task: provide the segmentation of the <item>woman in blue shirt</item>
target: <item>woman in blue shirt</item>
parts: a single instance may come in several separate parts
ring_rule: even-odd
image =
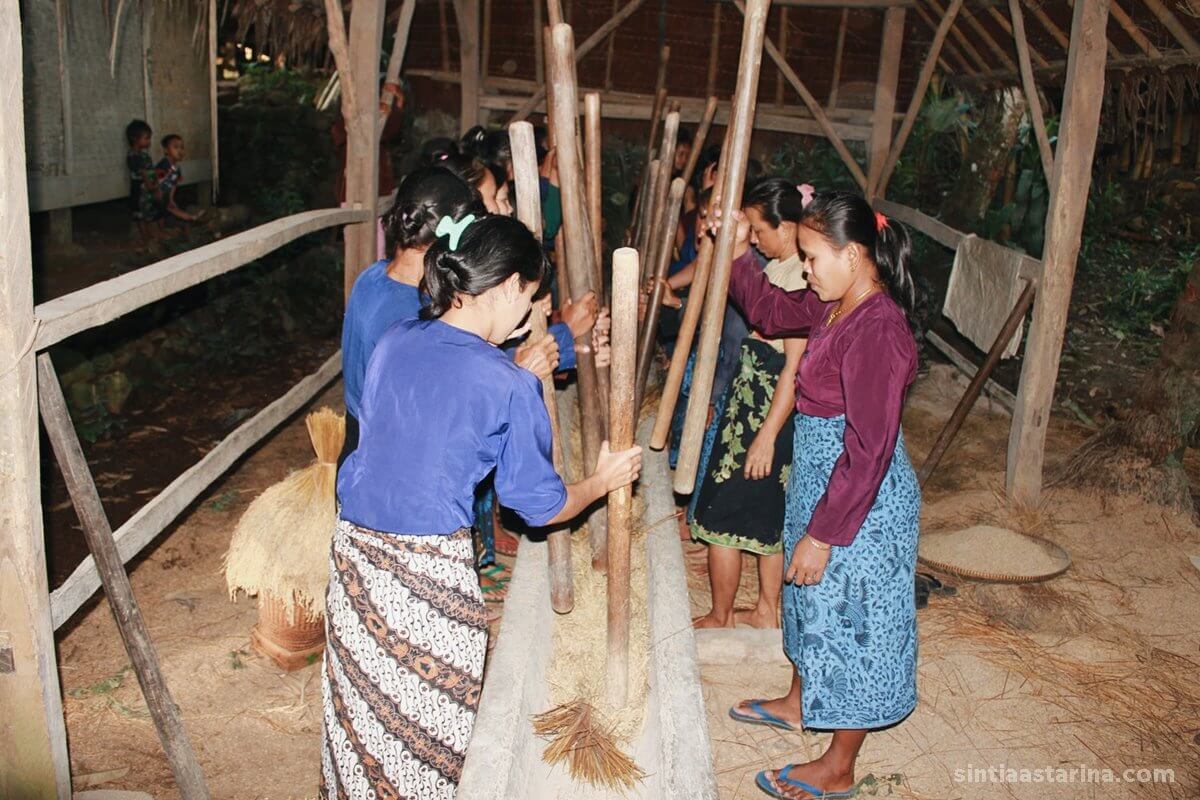
[[[485,611],[473,565],[470,532],[475,488],[491,472],[504,502],[533,526],[557,525],[573,518],[608,492],[634,482],[641,468],[640,447],[612,454],[604,445],[594,472],[581,482],[566,487],[552,467],[550,426],[537,377],[508,360],[496,346],[521,333],[549,271],[543,248],[523,224],[508,217],[468,215],[458,222],[445,217],[435,230],[444,236],[426,253],[423,288],[429,301],[420,318],[398,322],[382,336],[370,358],[359,406],[360,442],[337,476],[341,511],[333,539],[326,612],[327,642],[323,673],[324,725],[321,796],[454,798],[478,703],[486,643]]]

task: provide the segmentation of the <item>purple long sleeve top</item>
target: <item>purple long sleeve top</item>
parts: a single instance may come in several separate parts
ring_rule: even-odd
[[[854,539],[873,504],[890,464],[899,433],[904,399],[917,371],[917,349],[903,310],[885,293],[872,294],[831,328],[824,324],[831,307],[810,290],[787,292],[773,285],[745,256],[734,262],[729,291],[732,299],[740,307],[752,326],[768,338],[791,336],[808,337],[808,344],[796,376],[796,405],[798,413],[827,418],[845,414],[844,450],[834,465],[825,493],[817,504],[807,528],[808,535],[829,545],[848,546]]]

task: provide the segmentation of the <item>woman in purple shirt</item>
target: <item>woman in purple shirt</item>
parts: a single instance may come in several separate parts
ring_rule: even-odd
[[[809,338],[798,372],[794,454],[784,531],[784,551],[788,556],[782,610],[785,649],[795,668],[790,692],[780,699],[744,701],[730,710],[735,720],[790,729],[803,727],[834,731],[829,749],[814,761],[758,774],[759,787],[780,798],[847,797],[854,792],[854,763],[868,730],[894,724],[910,714],[916,703],[916,621],[914,589],[920,490],[900,433],[902,406],[917,367],[917,349],[908,321],[916,294],[908,265],[912,248],[905,228],[873,211],[862,197],[845,193],[816,194],[801,216],[797,237],[810,289],[788,293],[772,285],[760,270],[735,264],[729,294],[753,326],[769,337],[798,336]]]
[[[613,454],[603,445],[596,469],[582,482],[566,487],[551,465],[551,427],[537,377],[510,361],[496,346],[522,333],[549,270],[542,246],[521,222],[507,217],[468,215],[458,222],[445,216],[436,227],[437,241],[426,255],[422,291],[430,298],[419,319],[400,320],[381,337],[369,359],[359,410],[360,442],[338,473],[339,519],[333,538],[326,615],[327,644],[323,672],[324,710],[321,797],[417,797],[429,800],[453,799],[479,701],[486,642],[486,618],[473,558],[470,530],[476,486],[491,472],[504,502],[534,527],[566,523],[606,493],[634,482],[641,468],[640,447]]]

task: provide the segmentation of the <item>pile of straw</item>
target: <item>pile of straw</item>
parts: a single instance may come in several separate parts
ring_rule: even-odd
[[[622,792],[633,789],[645,776],[644,771],[617,745],[611,729],[601,724],[592,705],[581,699],[556,707],[535,717],[533,721],[534,733],[551,741],[543,753],[543,760],[550,764],[566,763],[571,776],[576,780]]]
[[[328,558],[331,539],[336,520],[336,462],[343,445],[345,430],[343,416],[327,407],[308,414],[305,421],[317,457],[314,462],[267,489],[249,505],[239,521],[225,557],[226,580],[231,599],[235,600],[239,589],[249,595],[270,596],[282,602],[289,617],[297,610],[313,620],[322,614],[328,577]]]

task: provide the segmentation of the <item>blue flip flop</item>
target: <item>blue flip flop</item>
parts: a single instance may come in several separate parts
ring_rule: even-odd
[[[858,790],[857,786],[847,790],[837,791],[826,791],[802,781],[788,777],[788,773],[795,765],[788,765],[779,771],[778,780],[807,793],[816,800],[843,800],[854,797]],[[769,795],[780,800],[792,800],[786,796],[777,792],[767,777],[765,770],[756,775],[756,785],[763,791]]]
[[[752,716],[739,711],[736,705],[730,708],[729,715],[734,720],[748,724],[762,725],[788,731],[793,731],[797,730],[794,726],[782,719],[766,711],[761,705],[764,700],[749,701],[749,708],[756,712],[758,716]]]

